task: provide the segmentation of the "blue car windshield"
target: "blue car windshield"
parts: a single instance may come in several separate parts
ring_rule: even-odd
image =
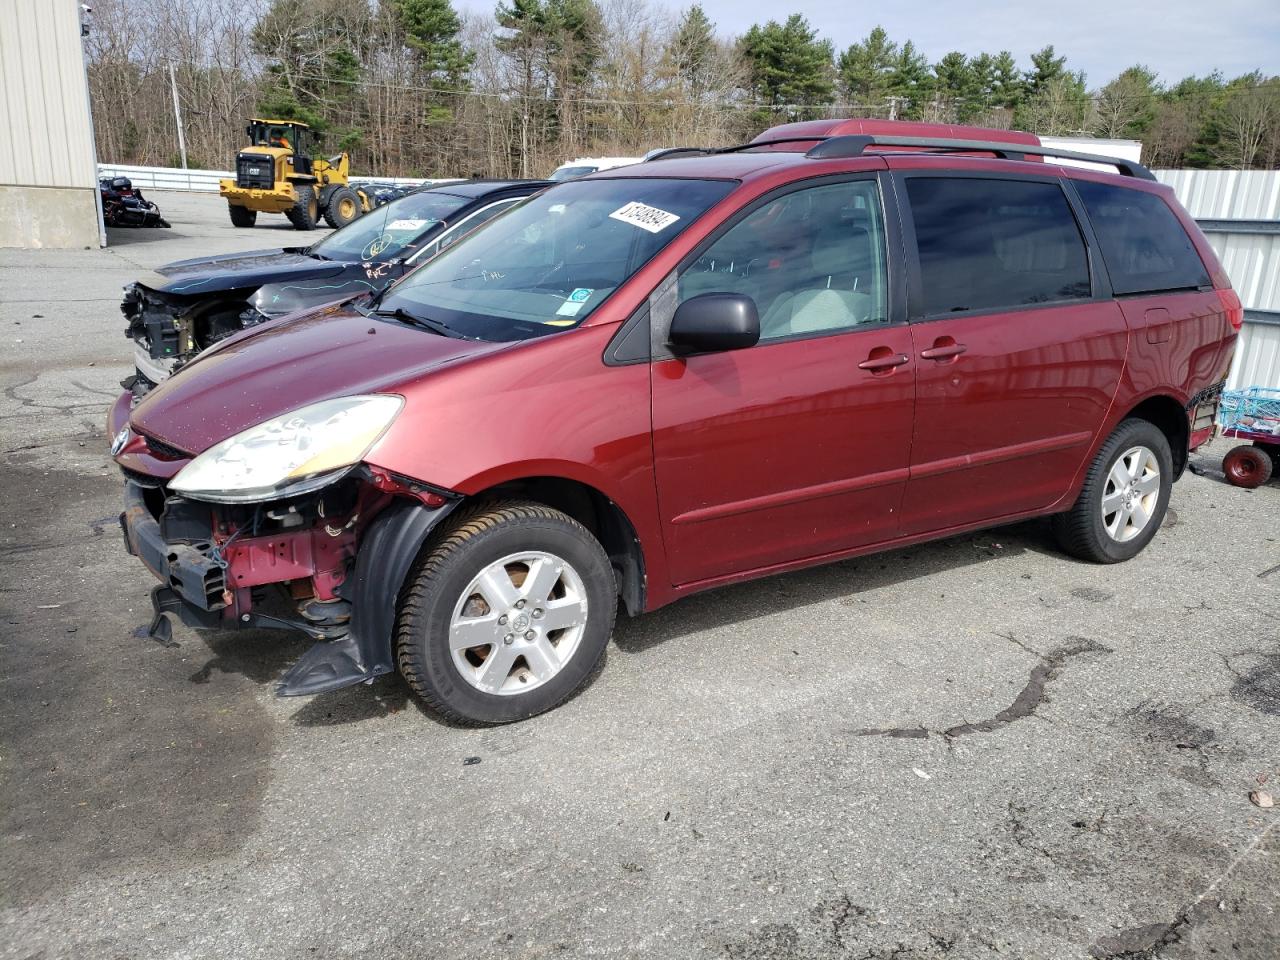
[[[405,196],[376,209],[328,235],[308,248],[311,253],[336,261],[353,262],[362,261],[381,262],[408,254],[407,247],[415,247],[459,209],[471,203],[473,199],[427,189]]]
[[[494,341],[521,340],[580,325],[622,284],[736,186],[736,181],[632,178],[574,180],[546,190],[489,222],[405,277],[389,290],[379,307],[380,312],[402,311],[426,322],[441,324],[457,336]]]

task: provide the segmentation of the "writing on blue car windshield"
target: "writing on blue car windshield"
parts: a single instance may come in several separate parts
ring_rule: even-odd
[[[427,190],[397,199],[360,217],[312,245],[309,250],[312,254],[333,260],[348,262],[366,261],[380,262],[407,255],[406,247],[411,245],[415,248],[455,212],[473,200],[434,190]]]
[[[678,179],[617,178],[568,181],[531,198],[440,253],[390,289],[379,306],[379,312],[412,316],[462,337],[493,341],[519,340],[550,334],[582,323],[619,287],[735,186],[733,181]]]

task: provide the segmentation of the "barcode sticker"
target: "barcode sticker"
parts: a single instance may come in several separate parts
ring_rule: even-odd
[[[632,202],[609,214],[610,218],[624,222],[656,234],[680,219],[678,215],[638,202]]]

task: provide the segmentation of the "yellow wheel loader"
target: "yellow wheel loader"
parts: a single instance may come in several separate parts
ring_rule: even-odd
[[[307,124],[295,121],[253,118],[245,129],[251,146],[239,152],[236,159],[235,179],[220,179],[220,195],[227,199],[231,222],[237,227],[253,227],[259,212],[284,213],[297,230],[312,230],[322,217],[333,228],[343,227],[374,206],[364,190],[349,184],[349,157],[345,152],[327,159],[311,156],[319,141]]]

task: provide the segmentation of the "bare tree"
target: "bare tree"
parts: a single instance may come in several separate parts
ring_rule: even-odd
[[[1263,147],[1274,135],[1273,131],[1280,119],[1280,82],[1274,80],[1267,84],[1241,85],[1229,91],[1221,112],[1222,137],[1218,150],[1219,159],[1225,164],[1236,169],[1247,169],[1256,165]],[[1261,82],[1261,76],[1255,74],[1250,77]]]

